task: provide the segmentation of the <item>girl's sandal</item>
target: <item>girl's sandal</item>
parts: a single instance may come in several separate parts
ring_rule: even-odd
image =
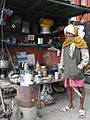
[[[85,114],[86,116],[85,111],[86,110],[80,109],[79,109],[79,118],[85,118]]]
[[[73,107],[72,107],[67,106],[59,110],[61,112],[65,112],[73,109]]]

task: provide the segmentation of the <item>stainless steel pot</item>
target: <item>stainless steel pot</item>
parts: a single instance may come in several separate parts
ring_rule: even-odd
[[[0,68],[8,68],[9,66],[9,61],[5,60],[0,60]]]

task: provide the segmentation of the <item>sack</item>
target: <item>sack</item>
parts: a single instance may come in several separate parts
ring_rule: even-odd
[[[41,92],[41,100],[47,99],[48,100],[52,100],[53,98],[50,93],[52,93],[52,86],[48,84],[46,84],[48,85],[44,84]]]

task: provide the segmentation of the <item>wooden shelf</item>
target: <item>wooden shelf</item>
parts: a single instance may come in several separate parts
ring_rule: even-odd
[[[5,41],[5,45],[6,43],[8,47],[13,48],[21,48],[25,47],[30,48],[46,48],[51,47],[49,45],[39,44],[30,44],[18,43],[19,44],[7,43]]]

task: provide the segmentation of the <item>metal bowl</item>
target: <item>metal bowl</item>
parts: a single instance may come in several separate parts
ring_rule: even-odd
[[[0,60],[0,68],[8,68],[9,66],[9,61],[5,60]]]

